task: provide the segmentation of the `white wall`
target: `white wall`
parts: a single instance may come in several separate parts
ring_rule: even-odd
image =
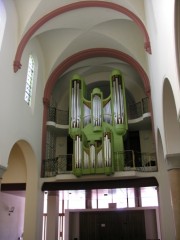
[[[152,132],[151,130],[142,130],[139,132],[140,138],[141,152],[144,153],[155,153],[155,146],[153,137]]]
[[[164,1],[163,0],[153,1],[145,0],[146,17],[147,19],[148,32],[150,36],[151,47],[152,49],[152,54],[148,55],[149,69],[150,78],[151,86],[152,104],[153,108],[154,119],[155,133],[157,128],[159,128],[162,135],[163,147],[165,143],[163,124],[163,105],[162,101],[163,93],[163,83],[165,78],[168,78],[170,81],[172,86],[176,104],[177,109],[180,109],[179,92],[179,82],[177,70],[176,56],[175,47],[174,19],[174,0],[170,0]]]
[[[1,91],[0,100],[0,107],[1,111],[0,116],[0,127],[1,125],[0,144],[2,150],[0,153],[0,165],[7,166],[10,151],[15,142],[22,139],[26,140],[32,147],[36,155],[37,159],[41,159],[42,118],[43,112],[43,105],[42,101],[44,85],[43,78],[44,80],[44,67],[43,57],[40,45],[37,39],[35,39],[29,42],[23,53],[22,60],[22,68],[16,73],[13,72],[13,63],[18,42],[18,19],[16,14],[16,10],[13,4],[13,1],[6,1],[6,5],[8,5],[7,18],[7,25],[5,31],[5,41],[2,42],[2,46],[0,54],[0,73],[1,71],[0,86]],[[24,98],[25,84],[29,52],[38,55],[38,72],[36,90],[34,98],[35,98],[35,106],[33,110],[25,103]]]
[[[15,240],[22,236],[23,231],[24,221],[24,215],[25,199],[24,197],[13,195],[8,193],[0,192],[0,239],[4,240],[8,240],[13,239]],[[9,215],[9,207],[10,209],[13,205],[14,209],[14,212]]]
[[[168,176],[165,156],[167,151],[166,148],[166,141],[164,125],[163,112],[163,87],[164,79],[169,79],[173,92],[177,111],[180,107],[179,94],[179,82],[177,68],[175,47],[174,6],[174,0],[166,0],[168,1],[161,0],[155,1],[157,0],[148,1],[150,0],[145,0],[146,17],[147,21],[147,26],[150,37],[151,46],[152,50],[152,54],[148,55],[149,69],[149,74],[151,85],[151,94],[153,111],[154,123],[155,137],[157,138],[158,129],[159,130],[162,142],[161,152],[158,156],[158,162],[159,170],[158,174],[159,190],[160,214],[162,234],[162,239],[164,240],[175,239],[174,223],[173,218],[172,206],[171,199],[171,193]],[[157,148],[160,152],[160,146],[158,146],[158,141],[156,139]],[[175,142],[174,142],[174,144],[180,144]]]

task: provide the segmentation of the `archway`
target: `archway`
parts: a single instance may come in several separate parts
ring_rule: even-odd
[[[172,88],[168,79],[166,78],[164,82],[163,93],[163,113],[164,125],[166,140],[167,155],[180,155],[180,150],[179,146],[180,142],[180,128],[179,124],[177,120],[177,115],[174,97],[173,94]]]
[[[179,148],[180,142],[180,128],[179,123],[177,120],[177,115],[175,103],[173,94],[172,89],[170,83],[168,79],[165,79],[163,93],[163,105],[164,125],[166,144],[166,150],[167,154],[166,155],[167,161],[168,167],[167,165],[169,175],[169,179],[171,191],[172,202],[174,214],[175,226],[176,231],[176,235],[175,239],[179,239],[180,237],[180,190],[179,186],[180,176],[180,152]]]
[[[125,62],[132,66],[138,73],[141,77],[146,95],[149,97],[150,102],[150,106],[151,104],[150,88],[149,79],[146,73],[142,67],[135,59],[128,55],[120,51],[112,49],[106,48],[96,48],[92,49],[88,49],[83,51],[81,51],[69,57],[56,67],[54,71],[50,75],[45,87],[43,101],[44,105],[43,120],[42,143],[42,160],[45,159],[46,139],[46,129],[47,113],[50,100],[50,97],[53,89],[60,76],[69,68],[76,63],[89,58],[106,57],[111,57]]]
[[[31,236],[32,239],[40,239],[41,229],[42,229],[40,223],[42,219],[42,215],[39,214],[40,209],[44,206],[40,206],[41,200],[41,193],[39,185],[39,166],[34,152],[30,144],[23,140],[18,140],[13,146],[10,153],[9,158],[7,171],[3,174],[2,190],[12,196],[6,196],[6,202],[14,203],[11,207],[15,208],[12,216],[14,220],[11,223],[11,229],[9,229],[7,222],[3,220],[4,222],[0,224],[1,230],[1,238],[3,234],[7,235],[7,229],[9,238],[15,238],[17,239],[23,235],[27,240]]]

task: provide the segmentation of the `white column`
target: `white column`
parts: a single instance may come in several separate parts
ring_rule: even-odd
[[[58,192],[49,192],[48,196],[47,213],[47,239],[45,240],[49,240],[56,239],[58,238],[58,223],[59,201],[59,197]]]
[[[173,207],[174,217],[176,232],[176,238],[174,239],[179,240],[180,238],[180,185],[179,187],[180,181],[180,168],[176,168],[178,169],[173,169],[169,170],[169,177],[171,189],[172,205]]]

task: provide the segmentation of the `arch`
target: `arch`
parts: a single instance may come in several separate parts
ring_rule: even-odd
[[[47,82],[45,87],[43,101],[44,105],[43,120],[42,141],[42,159],[45,159],[45,150],[46,128],[46,124],[48,107],[50,100],[51,93],[60,75],[62,75],[67,69],[73,65],[78,62],[89,58],[100,57],[110,57],[115,58],[128,63],[129,64],[134,68],[135,68],[141,77],[143,81],[146,94],[150,97],[150,86],[148,77],[146,73],[138,62],[130,56],[120,51],[112,49],[102,48],[96,48],[92,49],[88,49],[77,53],[69,57],[56,67],[56,68],[51,74]]]
[[[180,154],[179,146],[180,140],[180,129],[179,124],[177,120],[177,115],[174,97],[173,92],[169,79],[166,78],[164,82],[163,91],[163,111],[164,127],[166,143],[166,151],[168,156],[169,154],[172,158],[173,155]]]
[[[21,151],[24,158],[27,173],[26,178],[26,197],[24,223],[24,235],[23,235],[25,239],[30,237],[32,239],[37,239],[38,225],[38,219],[43,216],[38,216],[38,214],[39,208],[43,208],[39,205],[40,199],[38,199],[39,191],[39,167],[38,160],[31,146],[27,141],[23,140],[20,140],[16,143],[17,145]]]
[[[133,58],[125,53],[122,52],[117,50],[106,48],[91,48],[93,49],[89,49],[78,52],[64,60],[62,63],[57,66],[51,74],[49,78],[45,87],[44,96],[44,101],[48,100],[49,102],[51,92],[52,92],[54,86],[60,75],[61,75],[70,67],[76,63],[89,58],[102,57],[111,57],[125,62],[131,65],[138,72],[141,77],[142,78],[146,94],[149,96],[150,94],[150,86],[148,77],[146,73],[139,63]]]
[[[34,235],[37,227],[37,198],[37,193],[39,190],[38,181],[39,183],[39,168],[35,154],[31,146],[27,141],[23,140],[18,140],[20,141],[15,142],[11,149],[9,156],[8,163],[8,167],[6,171],[3,176],[3,183],[11,183],[9,184],[15,183],[20,186],[25,185],[25,191],[26,191],[24,200],[20,202],[20,205],[18,205],[18,210],[21,214],[16,213],[18,217],[17,227],[18,235],[19,237],[24,231],[24,237],[26,234],[33,239],[37,239]],[[23,190],[21,189],[12,189],[15,190]],[[29,228],[29,224],[32,226]]]
[[[145,26],[141,20],[132,12],[126,8],[117,4],[109,2],[101,1],[81,1],[83,2],[78,2],[67,5],[56,9],[45,15],[41,18],[26,32],[24,36],[21,40],[18,46],[13,66],[14,66],[14,72],[17,72],[21,67],[22,66],[20,62],[23,51],[27,43],[36,31],[47,22],[53,18],[64,13],[74,10],[84,8],[91,7],[108,8],[124,14],[126,15],[134,21],[143,33],[145,40],[144,46],[146,51],[151,54],[151,49],[150,42],[147,30],[146,30]]]
[[[18,140],[12,147],[9,156],[8,163],[8,167],[3,177],[7,178],[8,182],[8,176],[12,177],[12,171],[15,179],[11,179],[12,181],[17,182],[26,183],[29,177],[30,180],[31,176],[31,175],[33,171],[33,177],[35,177],[36,179],[37,173],[36,175],[37,170],[36,159],[35,155],[29,143],[24,140]],[[19,172],[20,169],[21,175]],[[13,173],[16,172],[15,174]],[[9,170],[9,174],[8,172]]]
[[[12,146],[9,156],[8,161],[8,165],[7,170],[4,175],[3,177],[3,181],[11,183],[26,183],[27,178],[27,174],[26,161],[24,155],[20,146],[16,143]]]
[[[31,177],[33,171],[33,177],[36,178],[38,173],[38,171],[37,160],[34,152],[30,144],[24,140],[19,140],[17,143],[17,144],[21,150],[23,154],[25,160],[27,171],[27,177],[31,178]]]

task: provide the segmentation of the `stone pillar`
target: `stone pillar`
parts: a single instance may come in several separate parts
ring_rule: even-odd
[[[58,239],[58,224],[59,206],[59,196],[58,192],[49,192],[48,196],[47,211],[47,240]]]
[[[86,190],[86,209],[92,209],[92,194],[91,190]]]
[[[174,217],[176,233],[176,240],[180,240],[180,168],[176,168],[178,169],[173,169],[169,170],[169,178],[171,190],[172,203],[173,207]]]
[[[140,187],[136,187],[138,188],[134,188],[135,198],[135,207],[141,207],[142,206],[141,199],[141,194]]]

